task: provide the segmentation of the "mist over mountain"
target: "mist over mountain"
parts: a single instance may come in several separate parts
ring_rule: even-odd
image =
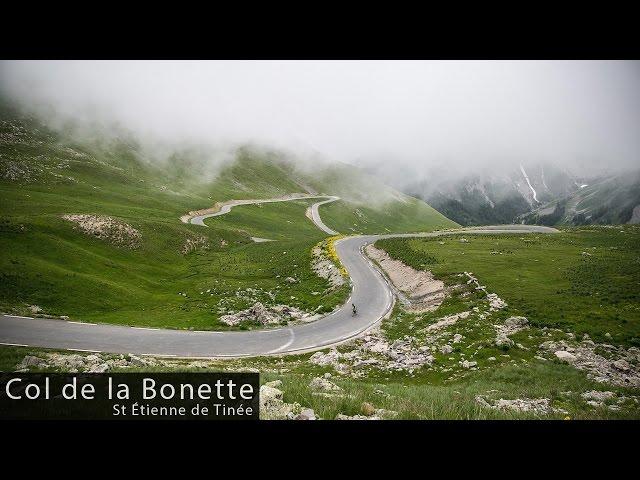
[[[420,197],[460,224],[509,223],[576,194],[582,187],[638,169],[640,149],[640,62],[630,61],[173,61],[0,61],[0,97],[43,121],[51,128],[84,141],[135,143],[140,156],[164,166],[182,152],[199,161],[202,174],[212,179],[229,163],[239,147],[252,146],[291,160],[308,174],[329,164],[354,164],[406,194]],[[344,195],[379,204],[385,190],[344,177]],[[624,201],[606,195],[605,204],[624,213],[613,217],[626,222],[636,187],[629,183]],[[574,221],[563,213],[564,223]]]
[[[397,160],[420,169],[443,164],[463,169],[502,163],[550,163],[563,166],[584,164],[632,167],[637,163],[640,146],[640,63],[629,61],[208,61],[5,61],[0,63],[0,92],[39,114],[56,111],[49,119],[74,118],[80,125],[96,122],[122,124],[139,138],[176,144],[187,141],[217,145],[253,142],[309,154],[314,152],[336,161],[369,165],[382,157],[391,163]]]
[[[521,163],[516,166],[509,163],[498,163],[486,168],[451,169],[444,165],[420,171],[407,166],[396,165],[391,169],[384,161],[365,168],[369,173],[386,179],[389,184],[409,195],[422,199],[449,218],[463,225],[478,225],[508,223],[538,223],[547,225],[566,224],[580,225],[592,223],[638,223],[640,216],[640,168],[628,168],[604,165],[587,167],[566,167],[545,163]],[[412,180],[408,180],[405,174],[394,173],[411,171]]]

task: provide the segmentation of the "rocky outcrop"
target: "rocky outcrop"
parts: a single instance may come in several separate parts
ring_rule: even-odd
[[[515,343],[509,336],[528,328],[528,320],[526,317],[518,316],[514,316],[506,319],[503,325],[493,325],[496,329],[497,335],[495,341],[495,345],[500,348],[511,348]]]
[[[497,294],[488,292],[486,286],[480,284],[478,280],[472,272],[464,272],[462,275],[467,277],[467,285],[471,285],[477,290],[481,291],[485,294],[487,299],[489,303],[489,312],[492,312],[500,310],[508,306],[506,302],[500,298]]]
[[[424,331],[428,333],[432,333],[454,324],[459,320],[468,318],[471,312],[469,311],[465,311],[459,313],[446,316],[439,319],[434,323],[425,328]]]
[[[39,356],[26,355],[23,359],[16,367],[16,371],[21,372],[25,372],[34,368],[51,370],[52,369],[68,372],[102,373],[115,368],[148,367],[151,366],[161,366],[166,365],[162,361],[148,357],[143,358],[132,354],[126,355],[115,355],[93,354],[86,355],[76,354],[45,353]]]
[[[564,340],[554,341],[546,341],[539,346],[542,351],[553,356],[561,361],[568,363],[577,369],[585,371],[589,378],[601,383],[606,383],[624,387],[640,388],[640,349],[633,347],[627,349],[607,344],[596,344],[587,338],[579,342],[568,342]]]
[[[281,305],[271,306],[267,307],[260,302],[256,302],[253,306],[245,310],[235,313],[224,315],[220,317],[220,321],[225,324],[231,326],[235,326],[244,323],[251,323],[265,325],[277,325],[291,321],[301,320],[308,321],[314,320],[317,316],[313,315],[291,306]]]
[[[329,378],[321,377],[316,377],[312,379],[309,385],[310,389],[317,391],[324,392],[338,392],[342,390],[342,388],[332,382],[327,379]]]
[[[565,410],[554,408],[551,406],[551,402],[549,398],[527,399],[503,399],[491,400],[484,396],[475,396],[476,402],[483,407],[503,411],[510,411],[522,413],[532,413],[536,415],[548,415],[556,413],[567,414]]]
[[[373,416],[359,415],[359,414],[351,416],[346,415],[342,414],[338,414],[335,418],[335,420],[381,420],[381,418],[377,416]]]
[[[126,248],[135,249],[141,246],[142,237],[140,232],[130,225],[114,218],[106,216],[81,214],[79,215],[63,215],[62,218],[75,224],[78,230],[87,235],[104,240],[116,246]]]
[[[303,408],[298,402],[290,403],[283,402],[283,391],[279,389],[283,383],[279,380],[266,383],[260,387],[260,419],[265,420],[315,420],[317,418],[313,410],[309,408]]]
[[[356,349],[342,354],[335,348],[325,352],[315,352],[308,361],[317,365],[334,367],[339,373],[353,373],[366,367],[374,367],[385,370],[405,371],[412,372],[421,367],[431,365],[434,360],[429,347],[418,345],[417,338],[409,336],[390,342],[378,332],[373,332],[355,341]]]

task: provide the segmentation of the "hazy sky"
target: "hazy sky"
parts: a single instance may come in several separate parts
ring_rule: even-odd
[[[283,61],[141,62],[31,61],[0,63],[0,87],[5,94],[35,105],[45,102],[74,117],[115,120],[138,133],[168,141],[193,140],[218,143],[252,141],[304,152],[313,150],[335,160],[365,163],[372,160],[393,159],[419,166],[445,162],[458,165],[479,164],[494,160],[521,161],[541,160],[568,163],[586,160],[620,166],[640,165],[640,63],[615,61],[544,62],[514,61]]]

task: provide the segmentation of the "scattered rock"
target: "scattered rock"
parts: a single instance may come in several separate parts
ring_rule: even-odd
[[[311,363],[322,366],[336,366],[339,362],[341,354],[334,348],[328,352],[324,353],[320,351],[314,353],[309,359]]]
[[[593,390],[585,392],[581,395],[584,399],[590,401],[594,401],[600,403],[613,399],[617,395],[613,392],[609,391],[599,391]]]
[[[509,348],[513,346],[514,345],[514,341],[505,335],[501,333],[499,333],[496,338],[494,342],[497,347],[500,348]]]
[[[27,369],[33,367],[39,367],[46,366],[46,360],[35,356],[27,355],[23,359],[16,367],[17,370]]]
[[[474,368],[477,367],[477,362],[475,361],[471,361],[464,360],[461,364],[463,368],[468,369]]]
[[[186,255],[198,249],[207,250],[211,247],[208,239],[204,236],[195,236],[186,238],[185,242],[181,248],[181,254]]]
[[[433,332],[454,324],[461,319],[466,319],[470,315],[471,311],[466,311],[458,313],[443,317],[439,319],[434,323],[425,328],[424,332]]]
[[[312,409],[302,408],[298,402],[291,404],[283,402],[283,393],[280,389],[265,384],[260,387],[260,418],[266,420],[291,420],[296,419],[313,420],[317,419]],[[278,381],[268,382],[273,385]]]
[[[62,218],[71,222],[75,223],[82,233],[107,241],[116,246],[133,249],[140,247],[142,237],[140,232],[130,225],[111,217],[94,215],[81,214],[79,215],[63,215]]]
[[[300,414],[299,414],[294,418],[297,420],[316,420],[316,417],[313,409],[307,408],[308,409],[303,409]]]
[[[612,366],[618,370],[622,372],[628,372],[630,371],[630,367],[628,363],[624,360],[620,359],[613,362],[612,361]]]
[[[576,361],[576,356],[572,354],[569,352],[562,350],[554,352],[554,353],[557,358],[568,363],[572,363]]]
[[[555,413],[568,413],[561,409],[556,409],[552,408],[550,399],[545,398],[535,399],[506,399],[490,400],[483,396],[476,396],[475,398],[477,403],[486,408],[490,408],[503,411],[527,412],[539,415],[547,415]]]
[[[425,365],[431,365],[434,359],[428,347],[420,346],[416,337],[407,336],[390,343],[377,332],[373,332],[355,341],[355,349],[346,353],[340,353],[335,348],[326,353],[322,352],[316,352],[308,359],[312,363],[323,366],[331,366],[341,373],[348,373],[354,376],[361,376],[365,373],[361,369],[368,367],[375,367],[380,369],[397,371],[404,370],[411,372]]]
[[[85,356],[78,354],[45,353],[43,358],[30,356],[28,355],[16,366],[16,370],[24,370],[28,371],[30,367],[36,367],[46,369],[54,369],[69,372],[103,373],[113,368],[126,368],[146,366],[164,366],[168,363],[150,357],[143,359],[134,355],[126,357],[123,355],[117,356],[102,354],[91,354]]]
[[[502,348],[510,348],[514,346],[514,342],[509,336],[522,330],[528,328],[528,321],[527,317],[515,316],[505,320],[504,324],[500,325],[493,325],[496,329],[497,335],[494,342],[497,347]]]
[[[342,388],[326,379],[322,377],[316,377],[312,379],[309,385],[310,388],[317,391],[332,392],[342,391]]]
[[[558,358],[569,362],[577,369],[585,371],[589,378],[601,383],[607,383],[619,386],[640,388],[640,379],[639,350],[633,346],[628,349],[606,344],[596,344],[589,339],[577,342],[568,343],[564,340],[556,341],[546,341],[540,345],[540,350],[554,354]],[[606,351],[606,357],[597,352]]]
[[[219,318],[221,322],[231,326],[239,325],[244,322],[257,323],[264,325],[276,325],[291,321],[301,320],[310,321],[318,318],[318,316],[309,314],[295,307],[284,305],[279,305],[267,307],[260,302],[256,302],[252,307],[235,313],[223,315]]]
[[[40,313],[43,311],[41,307],[37,305],[31,305],[28,307],[31,313],[35,314]]]
[[[335,420],[381,420],[381,418],[374,416],[357,415],[349,416],[342,414],[338,414],[335,418]]]

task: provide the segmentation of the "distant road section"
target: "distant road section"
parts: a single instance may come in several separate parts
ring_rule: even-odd
[[[349,302],[325,317],[314,322],[291,327],[263,330],[227,332],[172,330],[83,323],[60,320],[11,316],[0,316],[0,344],[17,345],[100,352],[127,353],[182,357],[238,357],[296,353],[324,348],[355,338],[378,324],[392,309],[394,297],[391,288],[378,270],[362,252],[363,247],[382,238],[405,237],[432,237],[465,234],[553,233],[559,231],[549,227],[522,225],[479,227],[427,233],[406,234],[370,235],[348,237],[335,241],[336,251],[352,282],[352,294]],[[355,303],[358,308],[358,316],[352,316],[350,303]]]
[[[330,229],[320,220],[317,209],[317,206],[334,201],[340,197],[320,195],[293,194],[281,197],[268,199],[256,199],[232,200],[219,204],[212,208],[200,211],[191,212],[180,219],[185,223],[190,223],[202,226],[207,226],[204,222],[205,219],[223,215],[229,213],[231,209],[237,206],[245,205],[292,201],[305,199],[322,198],[329,199],[322,202],[318,202],[310,207],[315,213],[315,217],[311,218],[320,229],[330,234],[335,234],[337,233]]]
[[[328,227],[322,220],[319,214],[318,210],[319,206],[339,200],[340,200],[340,197],[333,196],[327,198],[329,199],[319,202],[315,203],[309,208],[307,212],[307,216],[315,223],[317,227],[326,233],[330,235],[336,235],[339,233],[334,230]]]

